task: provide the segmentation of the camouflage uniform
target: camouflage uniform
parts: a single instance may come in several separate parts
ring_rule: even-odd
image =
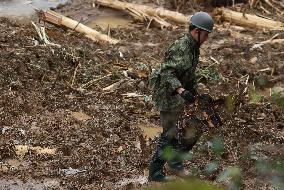
[[[165,60],[158,70],[155,71],[150,77],[149,81],[153,91],[153,98],[160,112],[161,126],[162,124],[163,130],[157,148],[150,163],[149,174],[149,178],[158,178],[164,176],[163,167],[166,162],[165,158],[163,158],[164,148],[170,147],[179,155],[178,153],[188,151],[184,149],[181,143],[177,139],[175,133],[177,121],[183,110],[184,100],[176,91],[177,88],[182,87],[194,94],[196,94],[196,76],[195,72],[199,57],[199,46],[196,40],[195,41],[189,33],[174,42],[165,54]],[[168,162],[171,169],[178,170],[182,170],[183,168],[182,160],[176,157],[176,158]]]

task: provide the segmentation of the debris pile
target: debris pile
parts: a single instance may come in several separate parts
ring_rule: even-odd
[[[148,23],[134,23],[129,27],[109,28],[105,30],[98,26],[93,28],[89,27],[88,19],[80,19],[80,15],[87,12],[91,18],[96,10],[102,12],[109,10],[102,7],[98,8],[89,1],[74,2],[57,10],[40,13],[55,15],[57,24],[50,20],[53,25],[34,22],[28,24],[5,18],[0,18],[0,87],[0,172],[3,174],[0,179],[8,188],[12,181],[51,181],[52,188],[87,189],[120,189],[145,187],[148,163],[157,140],[157,136],[161,130],[159,126],[159,115],[151,99],[151,93],[147,86],[147,78],[152,69],[163,62],[164,52],[175,39],[187,31],[187,26],[170,21],[175,27],[148,27]],[[254,169],[254,161],[260,157],[275,160],[283,159],[283,127],[284,113],[281,104],[283,97],[284,52],[283,39],[283,25],[280,16],[275,20],[277,27],[247,27],[248,23],[244,24],[235,22],[234,16],[241,14],[243,22],[248,22],[256,9],[246,14],[237,13],[234,7],[218,9],[224,13],[217,12],[215,18],[218,23],[208,42],[202,46],[198,71],[200,92],[210,93],[215,99],[222,96],[231,97],[222,114],[224,126],[206,132],[192,152],[195,157],[186,164],[198,178],[216,181],[217,173],[207,175],[204,171],[210,161],[217,159],[218,164],[213,165],[218,173],[233,165],[238,165],[243,171],[243,179],[247,189],[254,189],[255,184],[259,184],[258,176]],[[79,26],[105,35],[110,39],[118,39],[119,43],[98,43],[87,32],[78,30]],[[212,138],[215,134],[223,140],[224,150],[222,156],[217,158],[212,152]],[[62,29],[63,15],[72,18],[72,26]],[[145,16],[141,12],[130,7],[122,9]],[[260,185],[270,186],[268,181],[263,180]],[[152,2],[146,6],[158,7]]]

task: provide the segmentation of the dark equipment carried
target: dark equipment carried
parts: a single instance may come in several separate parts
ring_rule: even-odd
[[[184,110],[184,114],[180,118],[177,124],[176,137],[179,141],[179,143],[183,146],[185,150],[190,150],[195,144],[202,134],[209,128],[215,128],[221,126],[223,122],[217,111],[218,106],[225,104],[225,99],[214,100],[210,95],[206,94],[202,94],[197,96],[194,105],[194,109],[190,109],[186,106]]]

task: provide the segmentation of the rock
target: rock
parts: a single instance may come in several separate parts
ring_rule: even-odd
[[[145,89],[146,86],[144,81],[140,81],[138,84],[139,89]]]
[[[249,62],[249,63],[254,64],[256,64],[258,60],[258,58],[256,57],[254,57],[250,59]]]
[[[225,55],[223,56],[228,56],[233,54],[233,50],[230,48],[225,48],[221,50],[223,51],[221,52]]]

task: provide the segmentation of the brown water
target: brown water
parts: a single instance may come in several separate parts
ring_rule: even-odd
[[[158,126],[156,126],[152,124],[140,124],[136,126],[139,127],[142,131],[145,138],[146,139],[152,138],[150,139],[152,139],[157,136],[162,132],[162,128]]]
[[[38,154],[55,154],[56,150],[57,149],[46,148],[38,147],[34,147],[26,145],[17,145],[15,146],[16,152],[16,154],[19,155],[24,155],[30,150],[34,151]]]
[[[55,189],[62,189],[60,186],[59,181],[58,181],[54,179],[49,179],[49,178],[38,180],[28,179],[28,180],[24,182],[18,179],[12,179],[14,180],[8,179],[1,179],[0,177],[0,189],[3,190],[29,190],[34,189],[38,190]]]
[[[128,27],[130,24],[131,20],[126,18],[122,16],[113,15],[109,15],[107,16],[100,16],[96,18],[89,23],[88,24],[89,27],[94,28],[97,26],[99,26],[103,29],[111,28]]]
[[[57,5],[66,3],[69,0],[1,0],[0,3],[0,16],[28,16],[33,14],[34,12],[34,8],[46,10],[52,7],[56,7]]]

